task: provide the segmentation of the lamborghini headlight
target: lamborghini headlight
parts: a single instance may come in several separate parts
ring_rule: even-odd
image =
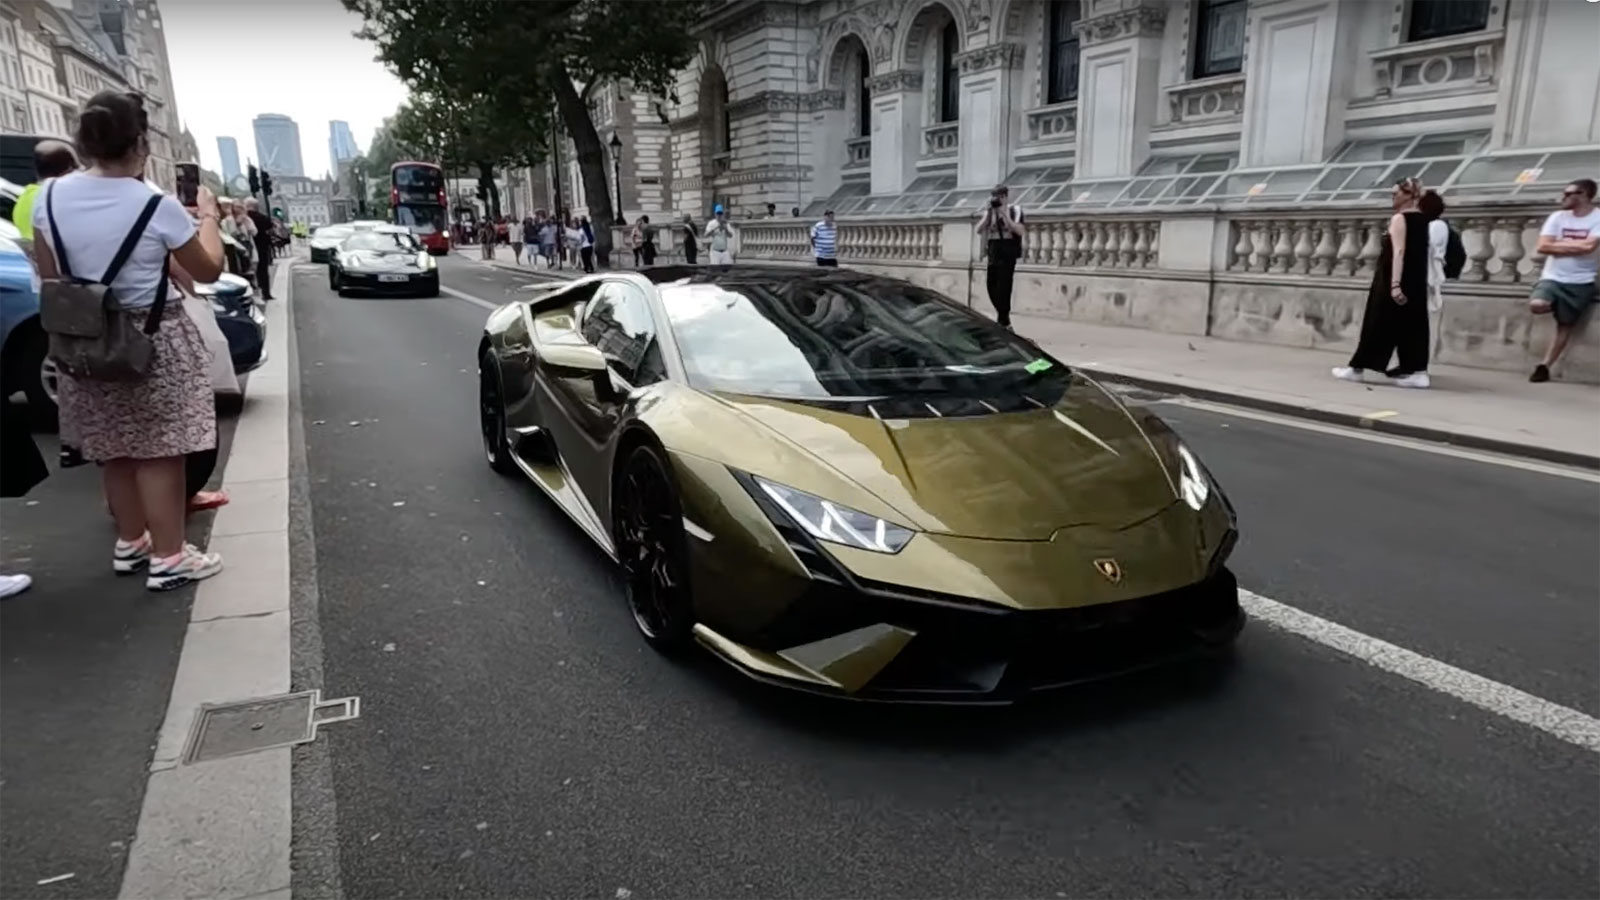
[[[814,538],[870,551],[893,554],[899,552],[915,533],[906,528],[793,488],[753,476],[756,484],[791,520]]]
[[[1179,492],[1183,500],[1193,509],[1197,511],[1202,510],[1210,497],[1211,487],[1204,470],[1188,448],[1180,443],[1177,447],[1177,452],[1180,462]]]

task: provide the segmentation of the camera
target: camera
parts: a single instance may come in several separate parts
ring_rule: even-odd
[[[991,208],[998,208],[1001,206],[1001,202],[1000,198],[996,196],[992,196],[989,201]]]

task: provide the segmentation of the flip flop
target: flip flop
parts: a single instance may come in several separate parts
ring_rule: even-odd
[[[195,512],[218,508],[229,503],[230,499],[225,491],[199,491],[191,498],[188,504],[188,512]]]

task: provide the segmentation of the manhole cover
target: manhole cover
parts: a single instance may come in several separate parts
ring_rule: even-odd
[[[318,690],[218,704],[203,704],[195,719],[183,759],[187,764],[314,741],[319,726],[359,718],[359,698],[352,697],[323,701]]]

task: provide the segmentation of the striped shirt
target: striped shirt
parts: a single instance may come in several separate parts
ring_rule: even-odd
[[[837,227],[823,220],[817,222],[811,230],[811,239],[816,259],[832,259],[836,257],[837,251]]]

